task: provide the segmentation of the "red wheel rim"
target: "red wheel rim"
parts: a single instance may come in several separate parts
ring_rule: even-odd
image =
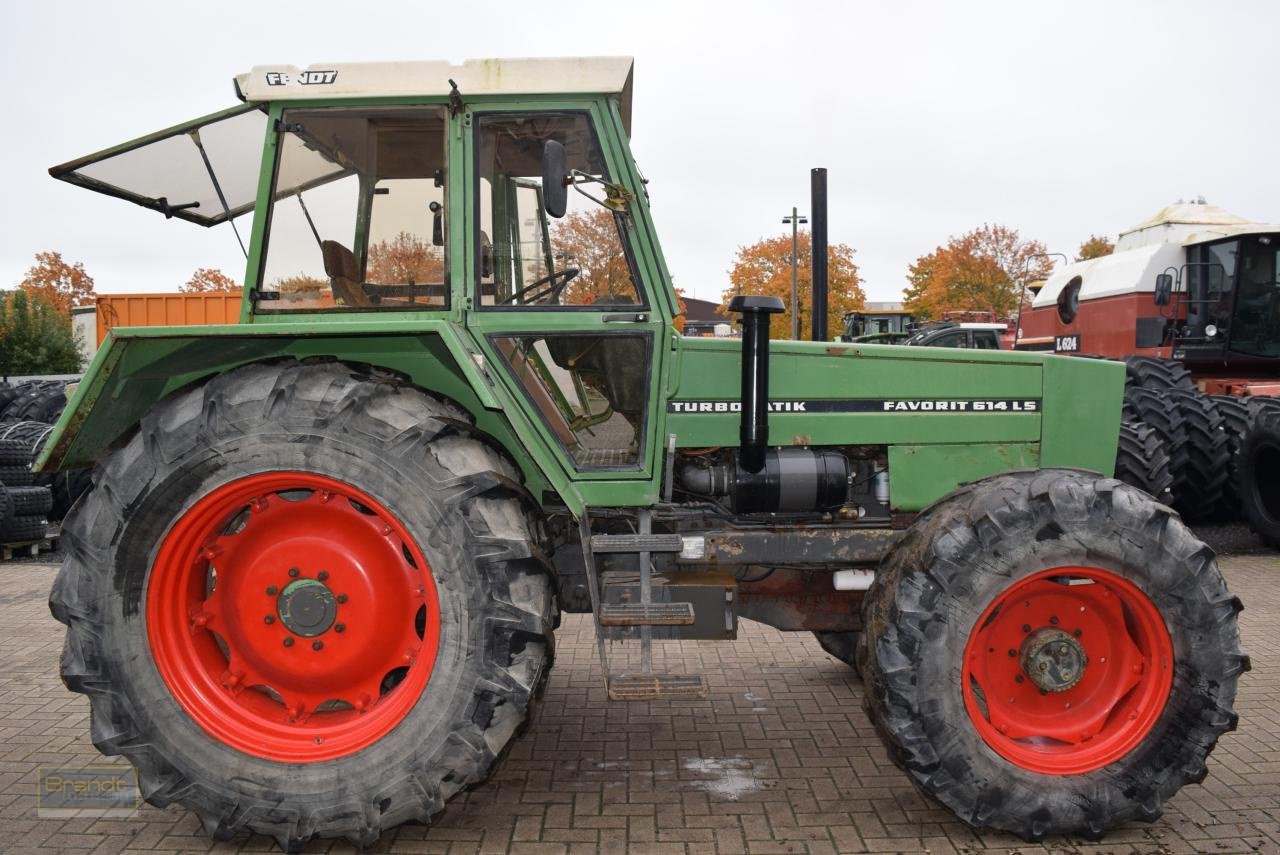
[[[212,490],[179,518],[160,546],[147,588],[146,621],[149,644],[160,675],[179,704],[211,737],[248,754],[277,761],[316,762],[350,754],[378,741],[404,718],[423,692],[431,676],[439,641],[439,604],[430,569],[421,550],[400,521],[369,495],[332,478],[301,472],[270,472],[237,480]]]
[[[1002,592],[974,625],[965,649],[962,692],[969,717],[986,743],[1008,761],[1034,772],[1063,775],[1080,774],[1101,768],[1125,756],[1150,732],[1169,698],[1173,674],[1173,646],[1157,607],[1138,587],[1110,571],[1085,567],[1058,567],[1022,579]]]

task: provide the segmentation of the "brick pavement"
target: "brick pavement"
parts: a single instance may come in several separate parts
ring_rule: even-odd
[[[673,668],[706,673],[713,693],[707,702],[606,703],[587,620],[570,616],[558,636],[558,662],[538,716],[489,783],[457,798],[433,827],[406,826],[384,835],[376,851],[415,853],[526,853],[536,855],[625,851],[633,853],[825,853],[840,852],[1021,853],[1088,853],[1280,852],[1280,649],[1272,627],[1280,615],[1280,555],[1257,554],[1222,559],[1229,583],[1247,605],[1241,618],[1254,669],[1244,680],[1237,705],[1242,726],[1220,742],[1204,784],[1183,789],[1156,824],[1121,827],[1100,844],[1059,838],[1034,846],[1002,834],[975,833],[920,796],[890,762],[860,710],[860,687],[846,666],[824,655],[808,634],[782,634],[746,621],[737,643],[677,642],[656,645]],[[63,632],[44,604],[55,567],[0,563],[0,852],[207,852],[272,851],[275,844],[261,836],[214,844],[185,810],[144,807],[132,818],[39,819],[34,808],[37,766],[105,762],[89,743],[87,701],[64,690],[55,672]],[[347,844],[317,840],[307,851],[350,852]]]

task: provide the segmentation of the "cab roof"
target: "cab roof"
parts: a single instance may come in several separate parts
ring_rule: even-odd
[[[449,96],[454,82],[465,101],[468,96],[619,94],[624,122],[629,127],[634,59],[630,57],[570,57],[558,58],[471,59],[455,65],[445,61],[420,61],[349,63],[317,63],[302,68],[292,65],[261,65],[235,78],[236,90],[242,100],[257,102],[322,98],[327,99],[417,96]]]

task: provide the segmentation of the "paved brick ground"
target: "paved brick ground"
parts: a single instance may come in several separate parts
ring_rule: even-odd
[[[1280,614],[1280,556],[1259,554],[1222,559],[1223,570],[1248,607],[1242,615],[1246,644],[1255,662],[1238,699],[1242,727],[1222,740],[1203,785],[1188,787],[1171,802],[1159,823],[1120,828],[1099,845],[1061,838],[1033,847],[1005,835],[975,833],[920,797],[890,763],[860,709],[860,690],[846,666],[824,655],[809,635],[779,633],[748,623],[736,643],[661,644],[665,658],[710,675],[712,698],[705,702],[612,705],[605,702],[587,621],[571,617],[558,637],[559,659],[539,715],[492,781],[453,802],[434,827],[406,826],[384,836],[377,851],[440,853],[712,853],[930,852],[1091,853],[1280,852],[1280,653],[1274,628]],[[193,816],[180,809],[143,808],[130,819],[41,819],[34,808],[37,766],[102,762],[88,740],[87,702],[65,691],[55,674],[63,630],[49,615],[44,601],[56,568],[48,565],[0,565],[0,852],[198,852],[270,851],[273,843],[258,836],[215,845],[204,836]],[[318,842],[311,851],[350,851],[346,845]]]

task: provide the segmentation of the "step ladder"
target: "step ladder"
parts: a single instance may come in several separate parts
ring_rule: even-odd
[[[655,674],[652,668],[653,626],[693,625],[696,620],[692,602],[653,602],[652,557],[655,552],[680,552],[683,544],[679,534],[655,534],[652,530],[652,512],[646,509],[639,511],[639,532],[632,534],[592,534],[589,512],[584,511],[579,523],[588,588],[591,600],[598,650],[610,700],[633,701],[707,697],[707,689],[702,676]],[[596,554],[636,554],[639,583],[639,601],[620,603],[603,603],[602,582],[595,563]],[[639,671],[629,670],[616,673],[610,668],[605,627],[638,627],[640,631],[641,663]]]

